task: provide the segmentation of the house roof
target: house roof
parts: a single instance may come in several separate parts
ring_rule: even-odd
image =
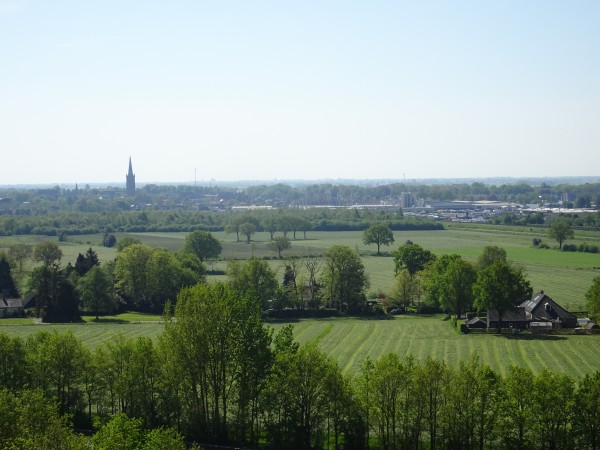
[[[506,311],[502,314],[502,321],[506,322],[527,321],[527,316],[526,318],[525,309],[520,306],[512,310]],[[488,321],[498,321],[498,317],[499,317],[497,309],[487,309],[487,315]]]
[[[561,319],[561,320],[570,319],[575,319],[577,317],[563,308],[551,298],[542,291],[537,293],[530,299],[523,302],[520,307],[524,308],[527,313],[531,314],[531,319],[536,320],[543,321]]]
[[[22,303],[21,299],[17,298],[8,298],[6,299],[0,299],[0,309],[22,308]]]

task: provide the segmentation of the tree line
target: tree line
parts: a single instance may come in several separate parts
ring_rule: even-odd
[[[305,209],[256,210],[251,212],[229,211],[218,211],[154,210],[149,208],[139,211],[70,212],[58,210],[42,210],[24,214],[8,214],[0,215],[0,235],[37,235],[56,236],[64,239],[82,234],[142,232],[189,232],[200,230],[213,232],[224,231],[236,234],[239,241],[240,234],[244,234],[239,226],[254,227],[252,232],[268,232],[271,236],[275,233],[306,238],[307,231],[362,231],[377,222],[386,222],[394,230],[444,229],[441,223],[422,218],[404,217],[401,210],[393,212],[351,208],[331,209],[319,208]]]

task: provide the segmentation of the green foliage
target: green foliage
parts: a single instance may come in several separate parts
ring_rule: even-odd
[[[80,450],[87,448],[86,440],[72,431],[66,417],[60,415],[54,403],[43,395],[40,390],[25,390],[15,393],[0,389],[0,443],[0,448],[6,449],[33,450],[61,449]]]
[[[377,255],[381,255],[380,250],[381,245],[389,245],[394,242],[394,238],[392,230],[385,224],[381,223],[372,225],[363,233],[363,242],[367,245],[372,244],[376,244],[377,248]]]
[[[215,283],[185,288],[180,292],[175,311],[175,320],[168,322],[160,341],[161,353],[168,368],[167,381],[174,392],[182,392],[179,405],[183,413],[182,425],[190,437],[226,442],[229,430],[227,424],[228,411],[233,410],[240,413],[238,425],[250,431],[254,428],[254,422],[257,418],[256,399],[260,392],[260,383],[270,363],[270,334],[261,322],[259,304],[251,297],[243,296],[229,284]]]
[[[531,297],[533,291],[529,282],[520,268],[508,264],[502,261],[498,261],[481,270],[473,287],[474,296],[475,300],[474,305],[478,310],[483,311],[488,308],[497,310],[499,318],[498,325],[500,329],[500,321],[502,316],[505,312]]]
[[[141,420],[134,418],[128,418],[123,412],[116,415],[93,436],[93,449],[130,450],[137,450],[143,448],[144,435]]]
[[[473,303],[473,286],[477,278],[477,273],[474,265],[459,257],[457,258],[449,258],[443,271],[436,272],[436,269],[441,270],[441,265],[432,271],[434,275],[429,281],[428,287],[432,291],[430,295],[435,297],[441,307],[445,310],[453,313],[459,318],[463,313],[470,310]]]
[[[342,309],[342,306],[345,304],[349,312],[353,313],[363,309],[365,298],[364,290],[368,288],[368,277],[361,259],[357,252],[346,246],[342,245],[334,245],[325,251],[323,261],[324,269],[321,275],[321,282],[323,286],[322,293],[323,298],[327,301],[330,308]]]
[[[58,264],[63,256],[62,252],[56,243],[51,241],[43,241],[35,246],[33,252],[33,256],[34,260],[41,262],[47,267],[53,264]]]
[[[93,313],[98,320],[99,314],[106,314],[110,313],[116,309],[116,301],[113,280],[109,273],[102,267],[98,266],[94,266],[82,277],[78,280],[76,288],[79,294],[81,302],[81,306],[84,311]]]
[[[398,273],[402,268],[406,268],[411,276],[415,275],[416,273],[425,269],[428,264],[435,261],[436,257],[430,250],[427,250],[416,244],[407,244],[399,247],[394,253],[395,273]]]
[[[588,314],[596,321],[600,321],[600,275],[594,278],[591,285],[586,293],[586,297]]]
[[[0,254],[0,300],[6,296],[6,298],[18,298],[18,292],[12,277],[10,264],[5,254]]]
[[[256,233],[257,229],[257,227],[254,223],[250,222],[244,222],[239,225],[239,232],[246,237],[246,242],[249,244],[252,236]]]
[[[268,245],[271,250],[278,253],[279,260],[282,258],[281,253],[282,251],[290,249],[292,246],[292,244],[288,237],[282,236],[274,237]]]
[[[187,236],[185,241],[184,250],[195,255],[202,262],[208,259],[218,258],[222,251],[222,245],[210,232],[202,231],[194,231]]]
[[[562,218],[552,222],[548,231],[548,234],[551,239],[555,239],[559,244],[559,248],[562,248],[562,245],[565,240],[572,239],[574,236],[574,232],[572,228],[571,223],[567,220]]]
[[[256,258],[253,258],[245,262],[233,260],[228,263],[227,272],[232,285],[234,289],[244,296],[249,296],[257,301],[263,310],[269,309],[272,301],[276,299],[279,293],[277,280],[275,271],[269,266],[267,262]]]
[[[481,270],[489,266],[498,261],[506,263],[507,261],[507,257],[506,250],[503,248],[495,245],[491,246],[484,246],[483,253],[479,257],[477,261],[478,266]]]
[[[117,242],[116,236],[113,234],[106,233],[103,238],[102,243],[105,247],[111,248],[115,246]]]
[[[139,239],[128,236],[122,238],[116,243],[116,247],[118,252],[121,252],[126,248],[132,245],[137,244],[141,244],[141,242]]]

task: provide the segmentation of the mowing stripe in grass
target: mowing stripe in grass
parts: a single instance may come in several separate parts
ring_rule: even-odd
[[[550,347],[554,347],[554,354],[558,354],[562,357],[563,361],[568,361],[572,369],[565,372],[570,373],[576,372],[579,377],[585,374],[584,373],[579,365],[575,363],[572,357],[568,352],[564,351],[561,341],[555,341],[550,343]]]

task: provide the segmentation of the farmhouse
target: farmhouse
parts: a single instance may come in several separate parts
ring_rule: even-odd
[[[527,319],[531,322],[551,322],[554,328],[573,328],[577,327],[577,319],[575,315],[567,311],[559,305],[542,290],[534,295],[532,299],[524,301],[520,306],[525,309]]]
[[[2,296],[0,299],[0,318],[11,317],[21,317],[25,315],[25,308],[29,308],[35,306],[35,293],[31,293],[23,298],[6,298],[6,296]]]
[[[498,312],[494,309],[487,309],[487,328],[535,329],[539,330],[544,329],[573,328],[577,327],[577,317],[563,308],[551,298],[542,290],[534,295],[531,299],[525,301],[515,308],[511,310],[504,312],[500,318]]]

